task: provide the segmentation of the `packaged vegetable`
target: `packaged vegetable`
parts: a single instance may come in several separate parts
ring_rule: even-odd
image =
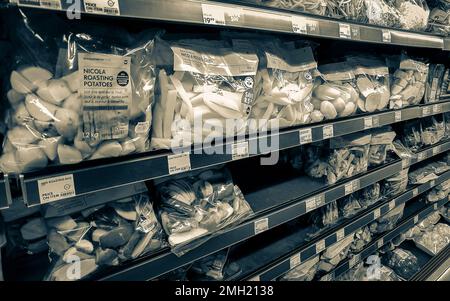
[[[430,12],[426,0],[404,0],[402,1],[396,1],[396,6],[400,14],[400,24],[403,29],[419,31],[424,31],[426,28],[428,23],[428,19]]]
[[[360,263],[343,274],[338,277],[335,281],[402,281],[391,268],[385,266],[380,264],[380,265],[376,267],[376,273],[373,273],[374,270],[372,265],[367,265]]]
[[[308,0],[243,0],[243,2],[247,2],[259,4],[274,7],[292,10],[296,10],[307,13],[324,16],[326,14],[327,4],[327,0],[318,0],[314,1]]]
[[[400,126],[401,130],[400,136],[400,140],[402,144],[413,152],[418,152],[422,147],[422,136],[421,138],[422,126],[420,120],[416,118],[416,120],[407,121]]]
[[[390,106],[389,104],[390,109],[399,109],[411,105],[415,105],[420,103],[425,93],[425,86],[428,75],[428,65],[422,62],[408,58],[405,54],[402,54],[398,68],[392,76]]]
[[[161,197],[160,209],[159,213],[163,228],[168,236],[168,241],[173,252],[178,256],[180,256],[196,247],[207,240],[211,235],[229,226],[237,223],[249,216],[252,212],[251,208],[244,198],[243,194],[237,186],[233,184],[231,177],[228,171],[224,170],[208,170],[196,175],[189,175],[183,178],[169,180],[158,184],[158,190]]]
[[[395,6],[395,1],[385,0],[364,0],[365,4],[367,8],[366,14],[368,19],[368,23],[392,28],[399,28],[402,26],[400,13]]]
[[[357,193],[352,193],[350,195],[339,200],[339,207],[340,215],[344,218],[349,218],[353,216],[359,212],[362,208],[361,204],[360,203],[360,195]]]
[[[255,102],[252,109],[251,118],[262,121],[259,126],[269,128],[286,127],[314,122],[319,122],[323,120],[316,116],[319,111],[314,114],[314,108],[311,102],[311,96],[314,85],[317,66],[312,51],[310,47],[288,50],[281,47],[283,46],[273,43],[266,43],[263,56],[260,60],[262,64],[255,81]]]
[[[351,245],[350,246],[350,251],[353,253],[357,253],[363,250],[363,249],[366,245],[372,241],[372,236],[371,232],[367,226],[356,231]]]
[[[410,172],[408,176],[408,180],[410,184],[423,184],[436,179],[438,178],[438,176],[435,172],[433,168],[430,167],[432,166],[427,165],[426,166],[420,167]]]
[[[395,273],[404,279],[409,279],[415,275],[420,269],[419,263],[417,257],[409,251],[401,248],[396,248],[382,257],[382,263],[387,266],[393,269]]]
[[[320,261],[318,265],[318,269],[319,271],[328,273],[338,265],[343,259],[347,258],[350,248],[353,242],[354,236],[350,234],[349,236],[338,242],[325,250],[320,257]]]
[[[308,235],[309,239],[315,237],[323,231],[331,226],[335,225],[339,220],[339,210],[336,201],[333,201],[321,207],[317,210],[313,211],[311,215],[312,231]]]
[[[381,182],[381,187],[382,195],[385,197],[390,197],[398,195],[404,192],[406,189],[408,185],[409,178],[408,177],[408,173],[409,169],[407,168],[408,169],[404,169],[400,172],[392,176],[387,178]]]
[[[442,84],[445,71],[445,66],[441,64],[430,64],[429,68],[428,79],[426,83],[426,90],[424,98],[424,103],[431,103],[439,101],[441,89]]]
[[[0,159],[0,169],[6,173],[19,173],[43,168],[50,164],[75,164],[85,160],[122,156],[148,150],[148,138],[151,121],[151,108],[155,80],[154,65],[152,58],[154,33],[144,33],[132,43],[112,42],[103,37],[81,32],[62,35],[58,59],[52,70],[38,66],[40,62],[28,61],[24,60],[10,75],[11,90],[7,93],[12,106],[7,121],[8,126],[7,139],[5,139],[3,155]]]
[[[405,204],[396,207],[392,210],[390,211],[386,214],[382,216],[370,225],[369,228],[371,233],[381,233],[392,230],[400,219],[402,218],[404,210]]]
[[[258,61],[257,54],[244,51],[238,53],[236,49],[221,47],[209,47],[200,42],[197,46],[193,41],[189,43],[168,43],[159,39],[156,44],[157,52],[156,61],[160,68],[158,76],[158,86],[153,119],[152,148],[170,148],[190,145],[212,140],[226,136],[233,136],[246,133],[246,122],[251,112],[254,101],[254,91]],[[235,126],[227,129],[226,121],[233,121]]]
[[[371,143],[369,153],[369,166],[377,166],[381,165],[385,163],[388,157],[388,152],[394,150],[393,142],[397,134],[389,127],[383,127],[372,130]]]
[[[433,256],[437,254],[447,246],[450,242],[450,225],[439,223],[434,226],[426,229],[425,231],[420,234],[415,236],[413,240],[419,248]]]
[[[312,258],[311,258],[290,270],[290,271],[280,278],[280,281],[312,281],[317,271],[319,260],[319,255],[316,256]]]
[[[235,276],[240,272],[240,267],[236,263],[232,262],[229,263],[228,260],[229,249],[225,249],[197,261],[191,266],[188,272],[188,276],[190,280],[199,281],[211,280],[218,281],[222,281],[230,277]]]
[[[340,180],[351,177],[357,174],[367,171],[368,165],[368,158],[370,146],[371,135],[364,133],[357,133],[331,139],[323,144],[312,144],[307,146],[305,151],[306,155],[305,164],[305,170],[308,175],[314,178],[320,178],[327,177],[327,184],[333,184]]]
[[[348,1],[327,1],[327,15],[334,18],[351,20],[365,23],[367,20],[366,6],[364,0],[350,0]]]
[[[338,117],[346,117],[355,113],[357,108],[357,103],[359,98],[356,90],[355,77],[350,65],[344,62],[321,65],[319,69],[323,80],[320,84],[315,86],[311,103],[313,104],[315,111],[318,111],[324,116],[324,119],[334,119]]]
[[[428,203],[433,203],[445,199],[443,198],[447,198],[450,192],[450,180],[445,181],[445,182],[438,185],[428,192],[426,199]]]
[[[107,266],[116,266],[127,260],[135,259],[144,255],[157,251],[166,245],[163,232],[154,212],[152,203],[147,193],[143,193],[124,199],[87,209],[74,214],[46,219],[46,223],[48,230],[48,242],[53,263],[52,268],[45,279],[59,281],[80,280]],[[80,260],[81,279],[70,279],[70,273],[66,273],[75,260]]]
[[[360,193],[359,203],[364,209],[378,202],[381,198],[381,187],[380,183],[376,183],[374,184],[369,186],[361,190]]]
[[[445,132],[446,128],[444,119],[442,114],[433,116],[421,119],[421,136],[422,144],[427,146],[431,145],[436,144],[442,140],[445,136]]]

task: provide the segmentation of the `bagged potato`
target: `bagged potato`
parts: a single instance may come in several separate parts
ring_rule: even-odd
[[[394,150],[393,142],[395,138],[396,134],[389,126],[372,130],[372,134],[369,155],[369,166],[376,166],[381,165],[385,163],[388,157],[388,152]]]
[[[157,102],[154,109],[152,140],[152,147],[158,149],[185,146],[196,144],[226,136],[233,136],[237,134],[245,134],[247,120],[254,102],[254,92],[255,78],[258,65],[258,56],[254,53],[243,52],[238,53],[235,49],[222,47],[208,47],[203,43],[195,44],[194,40],[189,43],[168,43],[158,39],[157,46],[157,64],[161,68],[158,73]],[[231,129],[227,129],[227,122],[233,122],[237,125]]]
[[[208,170],[197,174],[193,174],[169,180],[159,183],[157,187],[161,200],[159,213],[162,225],[168,237],[168,241],[172,251],[178,256],[182,255],[203,243],[215,233],[229,226],[241,221],[252,213],[252,210],[238,187],[234,185],[230,175],[226,170]]]
[[[428,76],[428,64],[408,58],[405,54],[402,54],[398,68],[392,76],[391,89],[391,95],[389,109],[397,109],[412,105],[419,104],[424,96],[425,92],[425,87]]]
[[[441,141],[445,137],[446,127],[444,117],[441,113],[440,115],[436,115],[421,119],[421,136],[422,144],[426,146],[434,145]]]
[[[32,61],[25,62],[12,71],[10,78],[11,90],[6,94],[11,106],[7,122],[8,126],[7,137],[4,142],[3,154],[0,160],[0,170],[6,173],[19,173],[43,168],[50,164],[75,164],[85,160],[122,156],[148,150],[148,139],[151,122],[151,107],[154,89],[155,75],[152,55],[154,34],[145,34],[131,44],[121,45],[87,33],[69,33],[62,36],[58,58],[53,70],[40,67]]]
[[[396,225],[398,221],[402,218],[404,210],[405,204],[396,207],[392,210],[378,219],[369,226],[370,230],[369,234],[370,233],[381,233],[392,230]]]
[[[372,185],[367,187],[360,191],[360,195],[359,202],[363,209],[364,209],[376,203],[382,198],[381,193],[381,187],[380,183],[376,183]]]
[[[357,92],[360,94],[357,102],[359,110],[363,112],[372,112],[385,109],[388,105],[390,97],[389,76],[389,70],[385,63],[375,59],[352,56],[347,58],[347,62],[354,68]]]
[[[340,117],[346,117],[356,113],[358,101],[359,98],[355,83],[355,76],[351,66],[344,62],[339,63],[336,63],[321,65],[319,69],[323,80],[321,84],[315,86],[311,102],[314,107],[314,111],[311,113],[312,117],[323,116],[323,119],[334,119]]]
[[[119,265],[125,261],[135,259],[163,248],[166,244],[164,234],[153,209],[153,205],[147,192],[105,204],[89,208],[75,214],[45,219],[48,230],[48,244],[53,262],[53,266],[45,279],[56,281],[62,281],[79,280],[89,276],[102,268]],[[67,272],[76,260],[80,260],[80,277],[72,279],[71,274]]]

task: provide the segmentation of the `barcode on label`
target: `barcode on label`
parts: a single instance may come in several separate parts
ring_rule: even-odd
[[[45,8],[54,9],[62,9],[62,8],[60,0],[41,0],[40,2],[40,6]]]
[[[310,128],[306,128],[308,129],[301,129],[299,132],[300,143],[301,145],[309,143],[313,142],[312,141],[312,129]]]
[[[120,15],[119,0],[84,0],[84,2],[85,12],[92,13],[110,15],[116,15],[114,16]]]
[[[425,159],[425,153],[424,152],[420,152],[419,154],[418,152],[418,161],[421,161]]]
[[[203,19],[204,24],[219,25],[225,25],[225,10],[223,7],[215,5],[206,4],[202,3],[202,7]]]
[[[172,175],[184,172],[191,170],[191,166],[190,157],[189,153],[183,153],[179,154],[170,155],[167,157],[168,163],[168,170],[170,175]]]
[[[374,126],[373,123],[373,118],[371,117],[365,117],[364,120],[364,129],[370,129]]]
[[[372,127],[379,127],[380,125],[379,120],[379,116],[373,116],[372,119]]]
[[[351,39],[351,28],[349,24],[339,23],[339,37],[342,38],[347,39]]]
[[[354,255],[350,260],[349,264],[351,268],[353,267],[360,262],[360,255],[358,254],[356,255]]]
[[[345,184],[345,195],[348,195],[358,190],[359,188],[359,180],[357,179],[358,180],[354,180],[349,183]]]
[[[254,222],[254,230],[256,236],[258,234],[264,232],[269,229],[269,227],[268,218],[263,218]]]
[[[296,254],[290,257],[290,269],[292,269],[297,266],[300,265],[301,261],[300,253],[299,253],[297,254]]]
[[[399,122],[402,121],[402,112],[400,111],[396,111],[395,114],[395,122]]]
[[[315,197],[316,208],[318,208],[324,205],[325,205],[325,195],[323,194],[321,194]]]
[[[384,29],[382,31],[382,41],[385,43],[391,43],[391,34],[390,30]]]
[[[436,210],[438,209],[438,203],[434,203],[433,207],[435,211]]]
[[[323,128],[323,139],[329,139],[334,137],[334,125],[324,125]]]
[[[243,13],[243,9],[241,8],[237,8],[229,7],[231,8],[227,8],[226,11],[227,14],[230,18],[232,23],[233,22],[239,22]]]

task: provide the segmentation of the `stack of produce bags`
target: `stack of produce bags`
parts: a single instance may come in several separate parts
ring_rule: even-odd
[[[202,243],[214,233],[240,221],[249,216],[252,212],[251,208],[244,198],[243,194],[237,186],[233,184],[230,173],[226,170],[209,170],[196,174],[194,173],[182,178],[169,180],[158,184],[157,188],[161,197],[160,209],[159,213],[162,225],[168,236],[168,241],[172,250],[175,254],[180,256],[194,248]]]
[[[75,280],[83,279],[102,268],[110,266],[116,266],[125,261],[133,259],[158,250],[165,246],[164,233],[156,217],[152,203],[147,192],[127,198],[94,207],[69,215],[51,218],[45,220],[48,233],[48,243],[53,261],[53,266],[47,277],[48,280]],[[80,267],[80,275],[75,275],[73,279],[70,272],[73,267],[73,263],[79,261]]]

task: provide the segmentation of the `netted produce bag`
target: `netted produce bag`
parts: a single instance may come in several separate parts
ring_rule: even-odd
[[[71,33],[63,34],[59,46],[59,55],[56,63],[35,61],[32,57],[20,60],[10,77],[11,90],[6,94],[11,106],[7,122],[8,130],[0,163],[0,169],[6,173],[18,173],[44,168],[49,164],[74,164],[86,160],[122,156],[148,150],[149,146],[148,139],[151,122],[151,109],[155,80],[154,65],[152,59],[154,33],[148,32],[130,42],[110,41],[101,37],[87,33]]]
[[[353,67],[353,71],[355,75],[356,85],[356,91],[358,92],[357,107],[362,112],[372,112],[385,109],[388,106],[390,97],[389,69],[383,61],[372,58],[366,58],[354,56],[347,57],[347,62]]]
[[[290,271],[280,278],[279,281],[312,281],[316,275],[319,261],[319,255],[316,256],[312,258],[311,258],[290,270]]]
[[[341,180],[367,171],[368,167],[368,158],[370,146],[371,135],[366,133],[357,133],[331,139],[323,144],[311,144],[306,147],[305,171],[308,176],[315,178],[321,178],[326,177],[327,184],[333,184]]]
[[[408,185],[409,178],[408,177],[409,168],[405,169],[404,169],[400,172],[392,176],[387,178],[381,182],[381,187],[382,195],[385,197],[390,197],[398,195],[404,192],[406,189]]]
[[[424,103],[431,103],[439,101],[441,90],[443,80],[445,71],[445,66],[441,64],[430,64],[429,69],[428,75],[428,79],[426,83],[426,91],[424,97]]]
[[[350,246],[350,251],[353,253],[357,253],[363,250],[366,245],[372,241],[372,234],[368,226],[366,226],[356,231],[354,235],[354,238]]]
[[[314,111],[311,115],[313,122],[325,119],[326,120],[335,119],[339,117],[346,117],[355,113],[357,109],[357,104],[359,97],[356,88],[354,73],[350,65],[344,62],[336,63],[321,65],[319,69],[322,79],[322,83],[314,87],[313,97],[311,101],[314,107]]]
[[[396,274],[404,279],[409,279],[415,275],[420,269],[419,263],[417,257],[409,251],[401,248],[397,248],[390,252],[389,252],[382,257],[382,263],[387,266],[393,269]]]
[[[381,198],[381,187],[380,183],[376,183],[374,184],[369,186],[361,190],[360,193],[359,203],[364,209],[378,202]]]
[[[344,218],[349,218],[353,216],[359,212],[362,208],[362,207],[360,203],[360,194],[358,193],[352,193],[350,195],[339,200],[339,207],[340,215]]]
[[[254,101],[255,78],[258,65],[258,58],[256,54],[231,48],[208,46],[204,43],[196,43],[190,40],[190,43],[174,42],[169,43],[158,39],[156,45],[157,54],[155,58],[159,67],[156,101],[153,117],[152,147],[158,149],[174,148],[196,144],[239,134],[245,134],[247,118],[250,114]]]
[[[354,237],[354,235],[350,235],[328,248],[322,253],[320,257],[320,261],[318,265],[318,270],[322,272],[328,273],[333,269],[343,260],[348,256]]]
[[[404,54],[402,54],[400,61],[399,67],[392,76],[391,89],[391,95],[389,107],[391,109],[397,109],[412,105],[419,104],[424,96],[425,92],[425,87],[428,76],[428,64],[409,58]]]
[[[372,131],[371,142],[369,153],[369,166],[378,166],[383,164],[387,162],[388,156],[388,152],[394,150],[393,142],[396,136],[396,132],[392,131],[391,127],[390,126],[379,128]]]
[[[422,144],[426,146],[432,145],[436,144],[442,140],[445,136],[446,127],[444,118],[442,114],[439,115],[431,116],[427,118],[421,118],[421,136]]]
[[[46,280],[64,281],[83,279],[106,267],[119,265],[123,262],[137,258],[156,251],[167,245],[164,233],[158,221],[154,211],[152,202],[148,194],[144,193],[98,206],[89,208],[75,214],[47,219],[46,223],[48,231],[48,243],[50,250],[50,256],[53,262],[51,271],[47,275]],[[73,272],[74,263],[79,264],[79,274]]]
[[[421,137],[422,129],[422,125],[420,119],[416,119],[414,120],[408,121],[402,124],[400,130],[400,134],[399,134],[402,145],[413,152],[418,152],[423,146],[422,135]]]
[[[314,117],[312,104],[310,103],[311,95],[314,85],[314,78],[317,72],[315,72],[317,65],[310,47],[305,48],[288,50],[281,48],[281,45],[274,44],[271,46],[266,46],[263,59],[264,65],[258,72],[255,82],[255,103],[250,116],[254,119],[259,120],[259,126],[271,129],[303,124],[321,120]]]
[[[423,232],[413,237],[413,241],[415,242],[416,246],[433,256],[437,254],[445,248],[450,242],[450,226],[446,224],[442,223],[438,223],[432,227],[428,228]]]
[[[168,241],[173,252],[178,256],[182,255],[206,241],[212,234],[241,221],[247,217],[253,212],[250,206],[246,201],[238,186],[234,185],[229,172],[225,170],[210,170],[204,171],[197,175],[190,175],[186,177],[173,180],[169,180],[158,185],[158,190],[161,197],[160,209],[159,213],[162,225],[168,236]]]
[[[369,228],[371,233],[381,233],[392,230],[396,225],[398,221],[402,218],[404,211],[405,204],[396,207],[392,210],[390,211],[386,214],[382,216],[374,222],[370,224]]]

